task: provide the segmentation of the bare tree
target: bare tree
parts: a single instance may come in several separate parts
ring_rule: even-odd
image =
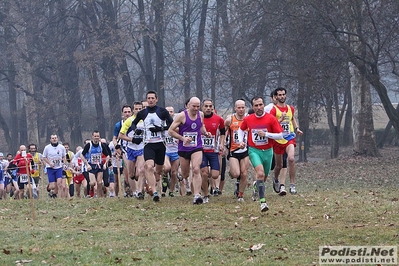
[[[352,0],[345,2],[339,1],[319,2],[314,4],[313,7],[317,12],[319,22],[332,34],[339,45],[348,55],[351,66],[351,71],[352,77],[359,80],[353,80],[352,85],[356,85],[360,87],[352,89],[353,115],[354,120],[362,117],[363,121],[354,121],[354,125],[358,126],[357,130],[353,127],[355,140],[355,149],[358,153],[374,156],[379,155],[375,143],[374,130],[372,126],[369,110],[362,109],[362,106],[371,107],[371,100],[369,96],[369,87],[365,84],[366,80],[377,92],[387,114],[397,132],[399,132],[399,116],[389,99],[387,89],[381,80],[380,69],[385,60],[389,59],[397,42],[395,37],[399,31],[399,26],[396,20],[396,15],[399,11],[397,1],[368,1]],[[363,122],[367,122],[369,126],[358,124]],[[358,88],[362,88],[366,91],[358,91]],[[359,99],[353,97],[366,97]],[[362,104],[356,107],[355,104]]]
[[[156,27],[154,44],[155,48],[156,60],[156,71],[155,80],[156,90],[158,93],[158,101],[160,105],[165,106],[165,77],[164,46],[163,40],[164,36],[164,0],[153,0],[153,6],[155,13],[155,27]]]
[[[201,99],[203,99],[203,54],[205,38],[205,27],[207,14],[208,4],[208,0],[202,0],[202,6],[201,10],[200,23],[198,33],[197,49],[195,57],[196,64],[196,71],[195,75],[196,79],[196,96],[200,98]]]

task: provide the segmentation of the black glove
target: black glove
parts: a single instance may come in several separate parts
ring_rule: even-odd
[[[164,131],[164,129],[161,125],[161,127],[159,126],[156,126],[149,128],[150,131],[154,133],[162,131]]]
[[[135,135],[142,135],[143,134],[143,130],[138,128],[135,130]]]
[[[140,144],[143,140],[143,138],[139,137],[133,137],[132,139],[132,143],[136,144]]]

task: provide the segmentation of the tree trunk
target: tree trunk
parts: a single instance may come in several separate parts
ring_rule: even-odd
[[[155,21],[156,29],[155,40],[156,66],[155,84],[156,90],[158,94],[158,105],[165,106],[165,80],[164,73],[165,69],[164,56],[163,31],[164,15],[164,0],[154,0],[153,5],[155,12]]]
[[[325,96],[326,98],[326,107],[327,119],[329,127],[331,139],[330,158],[334,158],[338,157],[339,147],[339,135],[340,137],[339,130],[339,122],[337,117],[337,122],[338,123],[334,124],[334,111],[333,113],[334,107],[333,109],[334,102],[334,98],[332,94],[336,94],[336,90],[329,92],[327,92]]]
[[[24,91],[26,91],[23,101],[24,107],[24,112],[20,113],[21,125],[27,129],[25,131],[21,126],[20,131],[20,143],[33,143],[38,144],[39,142],[38,126],[37,122],[38,114],[36,107],[36,102],[33,96],[34,95],[33,80],[32,76],[34,64],[33,60],[25,60],[21,65],[19,72],[20,82]],[[25,30],[25,34],[18,38],[18,44],[23,50],[27,52],[28,58],[34,58],[31,46],[33,46],[34,40],[33,34],[35,26],[35,19],[29,25],[28,23]],[[23,117],[24,114],[28,117]]]
[[[364,75],[357,67],[350,63],[351,83],[351,93],[353,105],[353,127],[354,150],[356,154],[375,157],[380,155],[376,145],[373,121],[372,104],[371,97],[370,86]]]
[[[399,135],[399,114],[393,105],[388,95],[387,89],[386,89],[385,85],[381,82],[381,78],[379,74],[378,65],[376,64],[371,64],[371,72],[367,69],[365,69],[364,74],[367,79],[377,92],[389,119],[392,123],[392,124],[396,131],[397,135]]]
[[[24,67],[20,71],[21,77],[23,77],[22,82],[24,85],[23,87],[30,93],[25,96],[24,104],[27,117],[25,119],[21,118],[26,121],[27,125],[27,142],[32,143],[39,144],[38,123],[37,125],[38,118],[36,106],[36,102],[32,96],[34,93],[31,66],[29,62],[25,62]],[[22,138],[21,141],[22,143]]]
[[[196,54],[196,72],[195,76],[196,80],[196,96],[200,98],[201,99],[203,99],[203,65],[203,54],[205,38],[205,30],[207,11],[208,4],[208,0],[202,0],[202,6],[201,10],[200,23],[198,31],[197,51]],[[215,98],[211,100],[215,101]]]
[[[10,58],[8,61],[8,91],[9,97],[8,101],[9,107],[9,113],[12,119],[16,118],[18,113],[17,108],[17,96],[15,83],[16,73],[15,65]],[[16,152],[18,149],[19,141],[19,137],[18,130],[19,132],[18,123],[11,122],[9,125],[9,132],[3,125],[3,129],[5,133],[6,140],[9,139],[8,144],[9,150]]]
[[[83,143],[82,138],[82,129],[81,124],[82,118],[82,107],[81,96],[79,88],[79,72],[78,68],[76,64],[73,60],[73,58],[69,58],[71,59],[65,62],[61,68],[61,73],[60,75],[62,82],[64,88],[67,111],[66,117],[69,125],[70,131],[70,144],[73,148]]]
[[[116,64],[115,59],[105,55],[101,64],[101,68],[103,69],[103,77],[106,83],[108,94],[109,106],[110,110],[110,114],[108,126],[108,131],[103,133],[99,132],[104,138],[112,136],[115,123],[120,120],[120,106],[121,106],[120,102],[118,84],[116,72]]]
[[[210,54],[211,52],[210,65],[210,83],[211,95],[211,99],[216,99],[216,91],[217,79],[216,75],[217,65],[217,50],[219,42],[219,15],[217,11],[216,13],[216,18],[215,16],[214,26],[212,30],[212,40],[211,49]]]
[[[304,87],[306,84],[300,81],[298,83],[298,90],[297,109],[296,107],[297,113],[298,121],[300,128],[303,132],[303,136],[297,136],[297,144],[299,147],[299,162],[307,162],[307,152],[309,149],[310,144],[309,133],[309,126],[310,122],[309,115],[309,102],[306,97],[307,93]]]
[[[26,105],[25,103],[26,99],[24,98],[22,103],[23,105],[23,106],[18,113],[17,117],[17,121],[19,129],[19,134],[20,144],[24,143],[28,143],[28,130],[26,110]]]
[[[222,28],[224,37],[223,46],[225,47],[227,55],[227,62],[230,76],[231,94],[233,100],[240,98],[245,94],[245,90],[241,89],[246,87],[241,85],[245,80],[241,75],[243,71],[240,71],[239,66],[234,58],[238,55],[234,48],[234,39],[232,36],[229,20],[228,11],[228,0],[217,0],[217,10],[221,19],[222,23]]]
[[[183,61],[184,75],[184,82],[183,86],[184,94],[184,101],[188,99],[191,95],[190,84],[191,86],[191,12],[191,1],[187,0],[184,8],[183,15],[183,25],[184,47],[184,57]]]
[[[90,83],[94,93],[95,106],[97,115],[96,116],[96,125],[98,125],[97,131],[98,130],[99,131],[101,136],[105,136],[106,128],[104,111],[102,99],[102,92],[98,76],[97,71],[94,65],[93,65],[89,67],[88,72],[89,70],[89,75]]]
[[[145,77],[147,88],[147,90],[155,90],[155,86],[153,78],[153,74],[151,58],[151,52],[150,33],[146,24],[145,17],[144,4],[143,0],[138,0],[138,4],[139,10],[142,37],[143,41],[144,53],[144,60],[145,72],[143,73]],[[141,97],[141,95],[138,96]]]
[[[82,144],[82,129],[81,125],[82,117],[82,109],[81,94],[79,88],[79,69],[76,63],[74,56],[77,47],[81,40],[80,39],[78,30],[80,22],[79,20],[75,20],[71,25],[65,22],[63,24],[65,31],[64,41],[61,43],[62,49],[65,53],[62,60],[60,60],[61,65],[59,74],[58,75],[61,81],[63,91],[65,94],[66,117],[69,127],[70,144],[73,148]],[[67,17],[67,12],[65,6],[59,11],[62,17]]]
[[[349,146],[353,145],[353,141],[352,120],[352,101],[350,85],[350,81],[349,80],[347,88],[344,95],[345,99],[344,101],[347,102],[347,106],[345,116],[343,129],[342,140],[342,145],[345,146]],[[348,67],[348,71],[349,73],[349,69]]]
[[[124,57],[119,65],[119,74],[121,75],[123,83],[123,89],[125,96],[126,100],[126,104],[132,105],[135,100],[134,95],[133,84],[132,84],[130,75],[126,59]]]
[[[389,135],[390,132],[393,125],[392,121],[390,119],[386,126],[380,140],[378,141],[377,146],[379,148],[383,148],[384,144],[387,142]],[[396,108],[397,113],[399,114],[399,103]]]

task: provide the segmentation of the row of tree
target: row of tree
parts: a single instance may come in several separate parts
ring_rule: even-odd
[[[392,84],[397,84],[398,74],[396,67],[399,53],[399,2],[395,0],[283,0],[279,1],[265,0],[168,0],[60,0],[14,1],[0,0],[0,86],[3,100],[0,109],[0,124],[8,150],[15,151],[20,143],[37,143],[42,147],[52,133],[56,133],[73,146],[80,145],[88,132],[98,129],[103,137],[111,138],[113,125],[120,119],[120,108],[124,104],[142,100],[147,90],[157,90],[160,105],[170,105],[180,109],[188,97],[211,98],[216,102],[217,109],[230,111],[235,99],[244,98],[249,102],[254,95],[268,96],[275,87],[287,87],[289,100],[295,105],[301,128],[305,133],[301,141],[309,143],[309,128],[318,121],[321,109],[325,109],[331,134],[331,156],[336,157],[343,140],[360,154],[378,156],[373,123],[372,103],[377,100],[382,103],[393,127],[399,132],[399,114],[387,94],[397,89]],[[372,99],[372,90],[377,91],[378,99]],[[301,153],[301,159],[306,161],[306,153]]]

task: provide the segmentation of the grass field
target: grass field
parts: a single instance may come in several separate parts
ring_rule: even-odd
[[[399,183],[395,164],[398,153],[376,159],[346,158],[298,165],[298,194],[281,197],[272,191],[270,178],[267,183],[267,201],[271,210],[265,213],[260,212],[259,203],[251,200],[250,189],[246,191],[244,204],[237,202],[233,196],[233,180],[228,180],[223,195],[211,198],[210,204],[192,205],[192,197],[161,198],[161,202],[155,203],[148,197],[142,202],[132,198],[78,199],[43,199],[35,200],[36,221],[32,220],[29,200],[0,200],[0,219],[2,226],[2,251],[0,255],[1,265],[227,265],[318,265],[318,248],[325,245],[386,246],[396,245],[399,241],[398,223],[399,219]]]

